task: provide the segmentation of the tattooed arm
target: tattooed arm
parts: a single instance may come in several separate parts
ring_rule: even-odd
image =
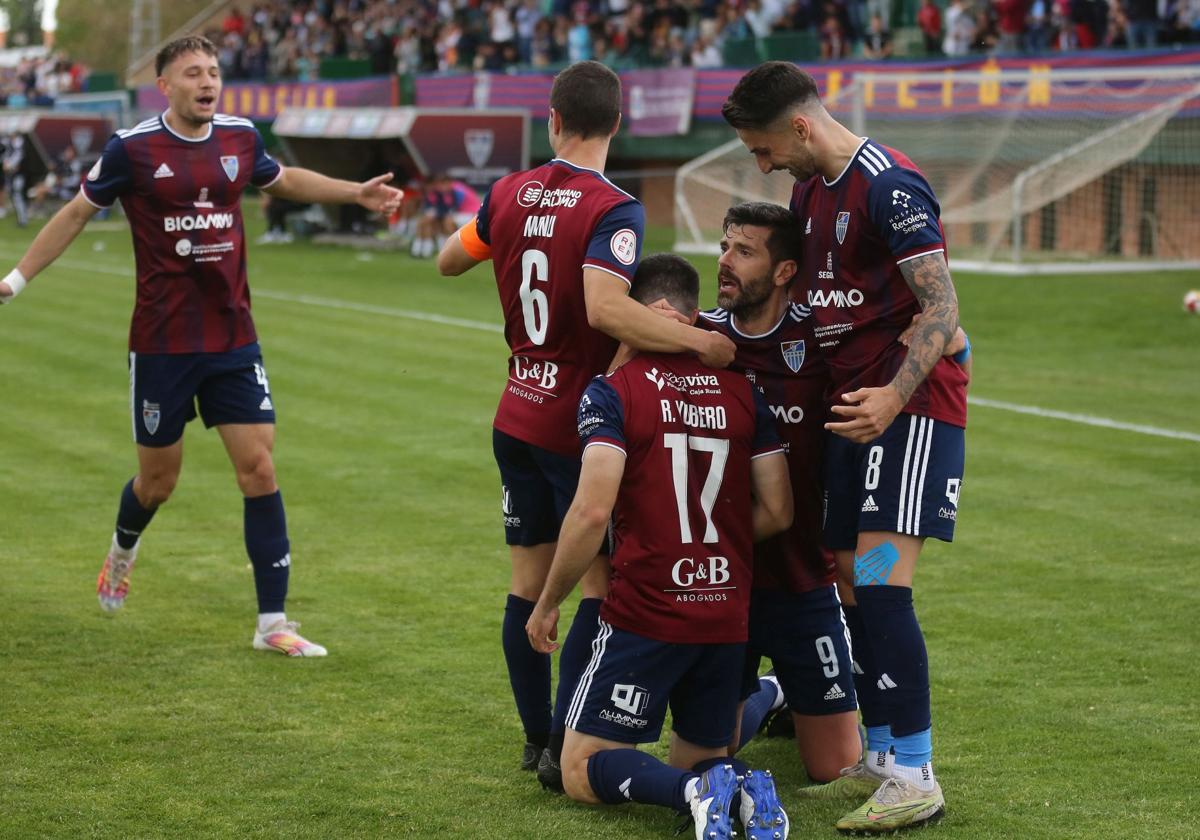
[[[958,307],[956,295],[944,253],[938,252],[917,257],[900,264],[901,273],[921,305],[922,313],[908,339],[908,351],[899,371],[889,384],[880,388],[862,388],[841,396],[846,405],[834,405],[830,411],[846,419],[841,422],[825,424],[825,428],[859,443],[869,442],[883,433],[906,404],[939,360],[958,329]]]
[[[900,264],[901,273],[920,303],[922,314],[909,340],[905,361],[891,383],[901,397],[902,404],[906,404],[919,384],[923,381],[942,356],[948,342],[953,338],[958,327],[958,305],[955,291],[944,253],[933,253]]]

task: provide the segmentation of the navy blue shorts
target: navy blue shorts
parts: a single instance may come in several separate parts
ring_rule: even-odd
[[[185,425],[197,416],[197,409],[207,429],[217,425],[275,423],[275,413],[259,344],[255,342],[225,353],[156,354],[129,353],[129,359],[132,424],[136,443],[150,447],[164,447],[172,445],[182,437]]]
[[[953,538],[964,465],[964,429],[926,417],[900,413],[881,437],[862,445],[830,433],[826,438],[825,491],[826,510],[824,544],[832,550],[856,549],[858,533],[876,531],[937,538],[949,542]]]
[[[558,538],[559,528],[573,499],[578,482],[581,465],[580,457],[567,457],[522,441],[493,428],[493,451],[500,473],[502,485],[502,511],[507,545],[532,546],[555,542]]]
[[[601,621],[592,646],[592,657],[580,679],[567,714],[566,725],[577,732],[631,745],[658,741],[669,704],[673,719],[672,730],[684,740],[702,747],[720,747],[730,743],[736,723],[739,684],[745,644],[679,644],[654,640],[620,629]]]
[[[807,592],[797,593],[757,590],[752,591],[749,625],[749,635],[741,689],[741,699],[745,699],[758,689],[758,665],[762,657],[770,659],[790,709],[802,715],[825,715],[857,710],[857,704],[853,679],[849,639],[835,585]]]

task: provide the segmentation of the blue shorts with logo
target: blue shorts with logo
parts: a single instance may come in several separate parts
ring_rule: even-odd
[[[558,539],[559,528],[573,499],[582,465],[579,457],[567,457],[520,440],[493,428],[493,451],[500,473],[502,485],[502,507],[507,545],[532,546],[554,542]]]
[[[749,635],[741,689],[741,699],[745,699],[757,690],[759,665],[762,657],[770,659],[790,709],[796,713],[806,715],[825,715],[857,710],[848,633],[835,587],[831,585],[805,593],[759,590],[752,591],[749,625]]]
[[[825,450],[825,488],[826,508],[824,543],[831,550],[850,550],[856,548],[858,533],[876,531],[933,537],[949,542],[953,538],[964,466],[965,448],[964,429],[944,422],[909,414],[900,414],[880,437],[863,445],[829,433]]]
[[[735,729],[739,688],[745,644],[683,644],[658,641],[614,627],[602,620],[592,646],[592,657],[580,679],[566,717],[566,726],[578,732],[630,745],[658,741],[669,705],[673,719],[672,730],[684,740],[702,747],[719,747],[729,744]]]
[[[207,429],[217,425],[275,423],[275,412],[259,344],[255,342],[231,351],[219,353],[155,354],[129,353],[132,424],[136,443],[150,447],[164,447],[172,445],[182,437],[185,425],[197,416],[197,409]]]

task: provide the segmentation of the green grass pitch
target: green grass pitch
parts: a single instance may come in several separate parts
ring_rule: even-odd
[[[0,837],[297,837],[670,838],[676,819],[649,807],[587,808],[544,793],[516,768],[521,740],[498,642],[507,571],[488,428],[504,377],[504,347],[500,319],[489,270],[441,280],[428,262],[304,245],[250,248],[251,286],[279,420],[276,460],[288,512],[295,565],[288,613],[331,652],[326,660],[296,661],[250,650],[254,592],[241,538],[241,502],[218,438],[192,423],[180,488],[147,532],[127,607],[114,617],[98,610],[93,585],[110,536],[120,488],[136,468],[128,412],[125,343],[133,292],[129,233],[121,222],[92,228],[12,306],[0,310],[0,473],[4,495],[0,549]],[[1200,576],[1200,444],[977,406],[971,412],[958,541],[929,547],[918,572],[917,602],[932,660],[937,770],[947,794],[948,816],[929,838],[1196,838]],[[958,275],[959,294],[976,355],[975,396],[1200,434],[1200,319],[1180,311],[1181,294],[1200,279],[1183,275],[1014,279]],[[798,801],[801,769],[789,743],[754,741],[745,758],[776,771],[797,838],[832,837],[841,805]],[[0,259],[12,265],[33,234],[0,223]],[[714,265],[701,258],[709,298]]]

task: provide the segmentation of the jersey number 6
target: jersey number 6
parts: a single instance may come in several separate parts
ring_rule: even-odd
[[[549,282],[548,271],[549,267],[547,254],[539,250],[532,249],[522,252],[522,282],[520,288],[520,295],[526,332],[530,340],[536,345],[544,344],[548,328],[549,308],[548,298],[545,292],[532,287],[532,281]]]

